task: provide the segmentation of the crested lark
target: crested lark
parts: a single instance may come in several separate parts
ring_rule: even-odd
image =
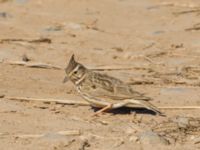
[[[158,114],[163,114],[156,107],[149,102],[150,98],[146,97],[142,94],[132,89],[131,86],[116,78],[109,76],[105,74],[98,73],[86,68],[86,67],[79,63],[74,59],[74,55],[72,55],[68,65],[65,70],[66,74],[66,76],[63,82],[65,82],[68,80],[72,81],[80,95],[93,106],[95,107],[102,108],[94,114],[96,115],[98,114],[109,109],[114,109],[122,107],[130,107],[141,106],[148,109],[153,111]]]

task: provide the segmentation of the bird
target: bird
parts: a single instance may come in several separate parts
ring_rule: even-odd
[[[83,99],[85,99],[92,107],[101,108],[93,115],[98,115],[108,110],[115,109],[122,107],[134,107],[138,106],[143,107],[154,112],[159,115],[163,115],[163,114],[157,107],[150,103],[151,98],[144,95],[144,94],[134,90],[133,89],[130,85],[117,78],[110,76],[106,74],[97,72],[91,69],[86,68],[84,65],[76,61],[75,58],[74,54],[73,54],[70,59],[68,64],[65,70],[66,75],[63,81],[64,83],[68,81],[69,79],[75,86],[76,90],[80,95]]]

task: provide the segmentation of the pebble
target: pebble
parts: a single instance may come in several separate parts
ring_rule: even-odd
[[[189,124],[189,118],[185,117],[178,117],[172,121],[174,121],[174,122],[178,124],[178,126],[182,128],[186,128]]]
[[[12,17],[9,13],[5,12],[0,12],[0,18],[11,18]]]
[[[130,142],[138,142],[138,140],[139,140],[137,136],[131,136],[129,139]]]
[[[0,94],[0,98],[4,98],[6,96],[4,94]]]

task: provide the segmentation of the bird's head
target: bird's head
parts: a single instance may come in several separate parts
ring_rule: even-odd
[[[74,53],[71,57],[69,62],[66,68],[65,67],[66,76],[63,82],[65,83],[66,82],[69,80],[76,84],[79,81],[84,77],[87,70],[88,69],[81,64],[76,61],[74,57]]]

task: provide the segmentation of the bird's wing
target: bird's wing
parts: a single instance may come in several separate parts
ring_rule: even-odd
[[[82,91],[87,93],[92,96],[101,99],[112,100],[116,100],[131,99],[131,98],[139,100],[151,100],[151,98],[144,96],[145,95],[140,93],[136,91],[135,91],[128,85],[124,83],[119,83],[121,84],[116,83],[112,83],[114,84],[108,87],[97,85],[94,84],[93,86],[84,86],[82,87]]]
[[[133,89],[131,86],[124,83],[125,84],[117,84],[114,86],[115,94],[116,96],[124,98],[131,98],[139,100],[151,100],[151,98],[146,96],[145,95],[145,94],[139,92],[134,90]]]

